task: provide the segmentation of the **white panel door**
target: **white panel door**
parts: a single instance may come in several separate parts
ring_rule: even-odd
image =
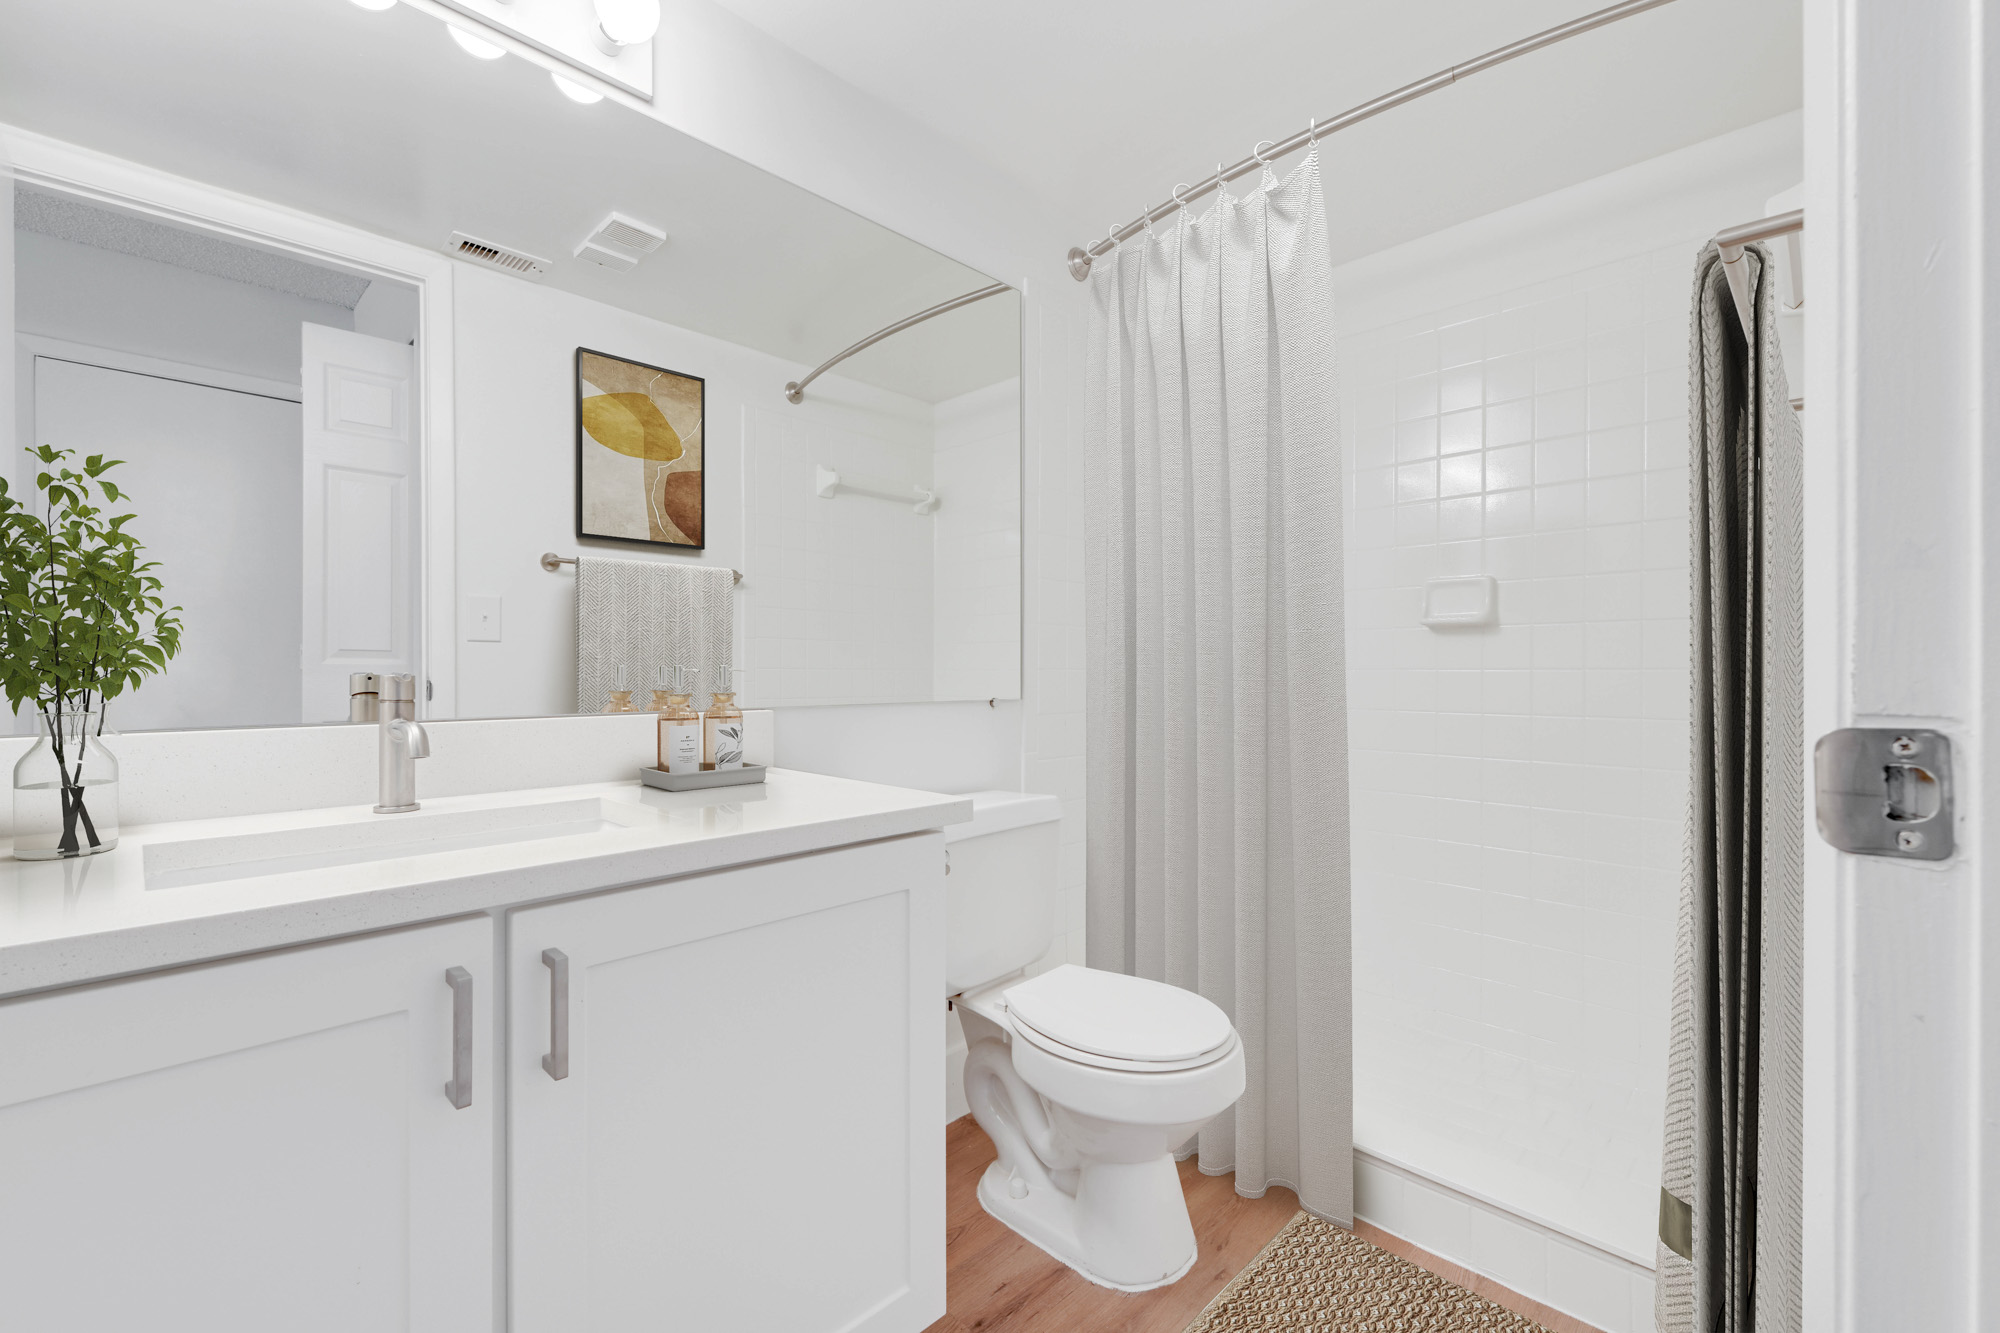
[[[934,834],[706,875],[512,913],[510,928],[510,1275],[513,1333],[623,1333],[636,1329],[810,1333],[916,1333],[944,1313],[942,843]],[[543,956],[553,948],[568,959],[567,1072],[557,1080],[543,1060],[564,1032],[554,1012],[556,973]]]
[[[132,497],[111,509],[135,514],[131,527],[158,568],[167,604],[179,606],[184,628],[181,650],[163,672],[110,704],[106,717],[119,730],[290,724],[299,720],[299,684],[291,656],[299,627],[297,539],[291,526],[300,495],[300,405],[282,398],[39,355],[33,359],[34,438],[44,444],[125,460],[108,477]]]
[[[415,492],[418,462],[411,412],[413,349],[401,343],[306,323],[301,337],[304,464],[301,721],[344,720],[348,711],[348,675],[355,671],[416,672],[417,558]]]
[[[23,1330],[148,1330],[152,1333],[356,1333],[492,1333],[495,1247],[492,923],[483,917],[0,1003],[0,1327]],[[454,1069],[454,966],[468,969],[473,1040],[469,1106],[456,1108],[445,1091]]]

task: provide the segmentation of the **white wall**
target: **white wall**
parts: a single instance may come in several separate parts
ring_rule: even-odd
[[[16,331],[293,384],[299,383],[301,322],[353,329],[354,312],[335,305],[32,232],[16,232]]]
[[[914,512],[915,490],[932,485],[932,409],[928,403],[822,377],[800,405],[750,406],[741,413],[745,504],[745,687],[760,704],[777,706],[833,702],[886,702],[932,698],[934,530],[937,517]],[[894,501],[837,487],[831,496],[819,495],[815,477],[822,466],[839,473],[846,484],[912,498]]]
[[[167,671],[109,709],[111,724],[123,730],[197,726],[286,724],[298,722],[300,423],[297,402],[37,357],[19,347],[9,362],[18,383],[21,439],[127,458],[117,478],[134,496],[135,530],[160,568],[169,602],[183,607],[183,651]],[[302,323],[350,328],[353,314],[342,307],[142,258],[10,228],[17,333],[189,368],[298,386]],[[25,483],[26,463],[16,457],[4,465]],[[111,364],[151,366],[112,355]]]
[[[911,698],[931,690],[933,642],[933,518],[892,502],[845,493],[822,499],[813,488],[816,464],[904,484],[932,478],[932,408],[922,402],[829,375],[818,380],[802,405],[785,403],[782,388],[804,368],[745,348],[505,275],[467,269],[456,294],[458,449],[457,558],[460,597],[501,597],[501,642],[459,642],[459,716],[518,716],[574,711],[574,575],[546,573],[536,562],[543,550],[732,567],[744,574],[738,597],[739,700],[747,706],[794,705],[818,701]],[[574,531],[574,351],[581,346],[699,376],[705,380],[705,549],[696,555],[577,540]],[[996,731],[981,748],[1019,744]],[[1006,446],[1018,458],[1018,434]]]
[[[126,461],[108,476],[132,499],[110,507],[135,516],[129,529],[141,539],[183,624],[180,650],[166,670],[107,707],[108,724],[121,731],[208,726],[296,725],[301,719],[302,460],[299,407],[296,402],[49,358],[36,358],[34,384],[38,441],[85,456],[100,452]]]
[[[1080,368],[1071,376],[1071,338],[1080,356],[1084,292],[1061,267],[1072,237],[1036,204],[1032,190],[973,156],[946,135],[871,98],[708,0],[666,0],[662,26],[675,40],[657,43],[656,100],[640,108],[680,130],[1022,289],[1028,470],[1023,699],[1017,711],[1004,702],[977,721],[978,738],[953,730],[953,741],[989,757],[972,767],[1022,771],[1029,789],[1064,795],[1070,883],[1081,918],[1081,529],[1073,498],[1080,481]],[[861,752],[874,709],[849,709],[853,738],[841,752]],[[1036,516],[1044,480],[1050,488],[1051,530]],[[947,705],[904,705],[915,719]],[[1043,565],[1038,546],[1052,542],[1055,559]],[[439,0],[410,1],[442,16]],[[779,747],[785,747],[785,722],[779,718]]]
[[[352,312],[353,331],[386,340],[409,343],[418,337],[420,326],[419,296],[415,288],[398,282],[378,279],[369,283]]]
[[[1353,725],[1356,1142],[1373,1157],[1646,1266],[1652,1257],[1686,754],[1686,338],[1694,255],[1717,228],[1753,218],[1801,173],[1799,119],[1790,116],[1414,242],[1339,271],[1350,503],[1350,693]],[[1500,579],[1500,625],[1437,632],[1419,625],[1425,579],[1478,572]],[[1508,1254],[1523,1233],[1462,1225],[1444,1253],[1517,1285],[1536,1274]],[[1594,1297],[1594,1322],[1615,1331],[1650,1325],[1621,1276],[1625,1304]],[[1359,1180],[1358,1211],[1392,1211],[1395,1185],[1378,1171]]]
[[[936,488],[943,501],[935,517],[934,632],[935,636],[933,696],[940,699],[1019,696],[1021,538],[1020,379],[1016,377],[934,404],[934,472]]]

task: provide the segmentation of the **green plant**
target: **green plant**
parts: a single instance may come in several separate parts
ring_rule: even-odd
[[[120,463],[94,454],[83,459],[80,472],[69,464],[75,452],[44,445],[27,451],[43,465],[34,482],[41,501],[39,515],[16,499],[0,476],[0,686],[16,715],[29,702],[46,718],[60,771],[63,824],[61,851],[74,856],[80,848],[78,829],[95,846],[98,840],[84,801],[82,740],[74,740],[67,756],[61,715],[97,713],[102,732],[104,702],[138,686],[146,675],[160,671],[178,651],[182,629],[177,607],[166,607],[155,563],[142,562],[143,546],[127,528],[133,513],[107,514],[105,507],[131,498],[103,475]]]

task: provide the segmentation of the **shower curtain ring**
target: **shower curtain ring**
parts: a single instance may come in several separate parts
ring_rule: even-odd
[[[1173,202],[1183,211],[1187,210],[1188,204],[1181,196],[1183,191],[1191,188],[1185,183],[1177,183],[1171,192]]]
[[[1309,118],[1309,143],[1316,147],[1317,143],[1316,122],[1316,118]]]
[[[1263,150],[1266,145],[1275,146],[1275,141],[1266,139],[1258,141],[1252,152],[1252,158],[1268,169],[1270,164],[1263,154]]]

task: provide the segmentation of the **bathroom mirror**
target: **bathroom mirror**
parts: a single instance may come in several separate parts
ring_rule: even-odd
[[[577,611],[577,556],[736,570],[730,652],[745,706],[1017,698],[1021,681],[1020,300],[1008,289],[900,331],[828,369],[791,402],[785,388],[854,343],[928,308],[995,285],[996,280],[691,138],[577,78],[565,81],[464,16],[422,6],[204,0],[213,20],[184,35],[170,7],[113,0],[89,7],[12,6],[0,42],[0,159],[9,189],[13,416],[6,477],[17,496],[33,492],[32,443],[120,457],[133,525],[187,622],[181,656],[109,712],[119,730],[331,722],[347,717],[349,672],[413,671],[433,718],[542,715],[601,707],[579,693],[579,643],[621,628]],[[661,660],[628,662],[639,700]]]

